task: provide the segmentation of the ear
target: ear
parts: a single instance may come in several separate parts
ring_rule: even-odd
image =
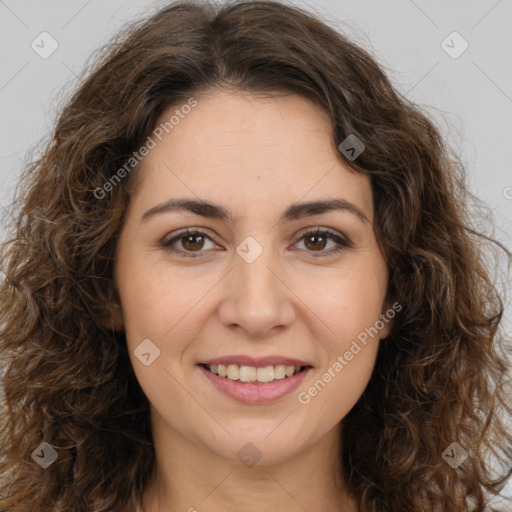
[[[124,323],[121,304],[116,284],[112,282],[107,291],[105,313],[102,322],[103,326],[109,330],[118,331],[123,331]]]
[[[108,304],[106,314],[103,321],[103,324],[107,329],[115,331],[123,331],[124,324],[121,306],[115,301]]]
[[[103,321],[103,325],[108,329],[112,331],[122,331],[124,326],[123,315],[121,307],[117,302],[110,302],[107,306],[107,310]]]
[[[388,337],[390,335],[393,322],[386,313],[387,309],[380,315],[380,320],[384,323],[384,327],[379,331],[379,335],[380,339],[384,339]]]
[[[394,319],[396,315],[403,307],[397,302],[391,303],[391,301],[386,301],[382,312],[379,319],[384,325],[382,329],[380,329],[379,335],[380,339],[385,339],[390,335],[392,328],[394,324]]]

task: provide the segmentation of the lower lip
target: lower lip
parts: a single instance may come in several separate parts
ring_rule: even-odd
[[[235,381],[214,374],[201,366],[197,366],[200,370],[219,391],[228,396],[240,402],[248,404],[263,404],[275,401],[289,394],[298,388],[311,368],[311,366],[292,376],[266,383],[243,383],[239,381]]]

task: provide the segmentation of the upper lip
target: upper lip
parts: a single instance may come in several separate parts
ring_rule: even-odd
[[[279,355],[270,355],[263,357],[253,357],[246,355],[230,355],[228,356],[213,358],[202,362],[199,364],[210,365],[217,365],[221,364],[224,365],[235,364],[241,366],[263,367],[280,365],[293,366],[313,366],[307,362],[295,358],[291,358]]]

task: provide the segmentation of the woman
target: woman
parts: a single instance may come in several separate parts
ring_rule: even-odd
[[[0,333],[4,392],[0,441],[2,446],[0,509],[8,511],[265,511],[483,511],[490,495],[499,493],[511,472],[490,470],[489,449],[499,463],[511,460],[512,438],[498,412],[512,414],[505,383],[506,359],[499,324],[504,310],[480,242],[493,241],[471,229],[462,172],[431,121],[395,91],[371,56],[305,12],[276,2],[248,1],[217,7],[182,2],[170,5],[148,19],[133,25],[108,49],[62,111],[53,136],[44,153],[24,173],[14,234],[4,245],[2,260],[6,278],[1,290],[2,325]]]

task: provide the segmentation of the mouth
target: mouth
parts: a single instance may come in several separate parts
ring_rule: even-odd
[[[307,365],[300,366],[281,364],[270,365],[268,360],[260,363],[268,366],[254,366],[233,364],[233,358],[224,358],[224,362],[229,364],[221,364],[217,361],[197,364],[197,367],[209,383],[215,389],[226,396],[240,403],[250,405],[258,405],[275,403],[293,393],[304,381],[307,377],[309,372],[313,370],[313,366]],[[288,363],[300,363],[300,361],[288,359]],[[246,358],[244,362],[253,362]],[[283,358],[279,358],[281,363]]]
[[[300,373],[301,373],[313,367],[308,365],[302,366],[298,366],[279,364],[260,367],[232,364],[198,364],[203,368],[214,375],[232,381],[244,384],[267,384],[276,381],[289,379]]]

